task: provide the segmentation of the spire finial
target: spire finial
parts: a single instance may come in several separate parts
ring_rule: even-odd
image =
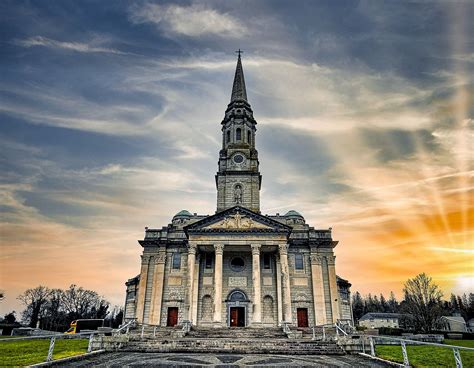
[[[241,60],[241,55],[243,52],[239,47],[239,51],[235,51],[238,55],[237,65],[234,80],[231,98],[231,102],[237,100],[243,100],[247,101],[247,96],[246,92],[244,76],[243,71]]]

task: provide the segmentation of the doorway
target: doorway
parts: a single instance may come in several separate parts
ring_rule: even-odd
[[[308,312],[307,308],[297,308],[297,326],[300,327],[308,327]]]
[[[230,307],[230,327],[245,327],[245,307]]]
[[[168,309],[167,322],[167,326],[168,326],[172,327],[177,325],[178,321],[178,308],[176,307],[169,307]]]

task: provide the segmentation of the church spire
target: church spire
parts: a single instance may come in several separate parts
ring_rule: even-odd
[[[240,49],[236,52],[238,53],[238,57],[236,70],[234,80],[231,98],[231,102],[239,100],[243,100],[247,101],[247,98],[245,82],[242,65],[241,59],[241,55],[242,51]]]

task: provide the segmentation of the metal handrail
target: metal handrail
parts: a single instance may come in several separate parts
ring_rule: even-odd
[[[370,354],[372,357],[376,357],[375,347],[376,343],[376,339],[382,339],[395,341],[399,342],[402,349],[403,363],[404,367],[410,367],[408,352],[406,347],[407,343],[414,345],[424,345],[445,348],[451,349],[453,351],[456,368],[463,368],[462,359],[459,350],[474,351],[474,348],[465,347],[461,346],[450,345],[435,343],[426,342],[414,340],[391,337],[387,336],[373,335],[351,335],[355,336],[369,339],[370,349]],[[362,344],[364,355],[365,353],[365,348],[364,339],[362,339]]]

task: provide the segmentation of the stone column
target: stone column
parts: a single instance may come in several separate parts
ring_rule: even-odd
[[[283,314],[284,322],[288,323],[292,323],[291,297],[290,290],[290,283],[288,263],[288,253],[287,255],[288,244],[282,242],[279,246],[280,259],[282,279],[282,290],[283,298],[282,296],[283,306]]]
[[[277,296],[277,314],[278,320],[277,322],[280,327],[283,321],[282,302],[282,286],[280,257],[279,254],[276,254],[276,274]]]
[[[163,288],[165,268],[166,258],[166,248],[160,248],[159,254],[155,256],[154,260],[155,264],[154,271],[151,302],[150,320],[150,324],[161,325],[161,314],[162,304]]]
[[[194,282],[192,300],[191,308],[192,310],[192,321],[194,325],[197,325],[198,305],[199,284],[200,262],[200,254],[196,254],[196,259],[194,277]]]
[[[328,265],[329,282],[330,286],[331,302],[331,306],[333,318],[333,322],[337,322],[338,319],[340,319],[339,304],[339,295],[338,291],[336,275],[335,266],[335,255],[330,255],[326,257]]]
[[[141,256],[142,261],[141,266],[140,279],[137,299],[136,316],[138,323],[143,323],[144,316],[145,298],[147,282],[148,271],[150,256],[146,255]]]
[[[315,323],[317,325],[327,324],[326,316],[324,288],[322,276],[321,257],[315,254],[311,254],[310,258],[311,260],[312,289],[313,293],[313,303]]]
[[[187,307],[186,316],[188,321],[191,321],[192,315],[192,298],[194,286],[194,271],[197,245],[193,243],[189,243],[188,246],[187,272],[187,288],[188,286],[187,295],[187,302],[186,309]]]
[[[252,278],[254,295],[254,299],[253,306],[254,304],[253,315],[253,325],[260,325],[262,321],[262,317],[261,308],[262,308],[261,301],[261,287],[260,264],[260,253],[261,245],[257,244],[251,245],[252,253]]]
[[[222,323],[222,282],[223,262],[223,258],[224,244],[214,244],[215,254],[215,259],[214,282],[214,314],[213,321],[216,327],[220,327]]]

